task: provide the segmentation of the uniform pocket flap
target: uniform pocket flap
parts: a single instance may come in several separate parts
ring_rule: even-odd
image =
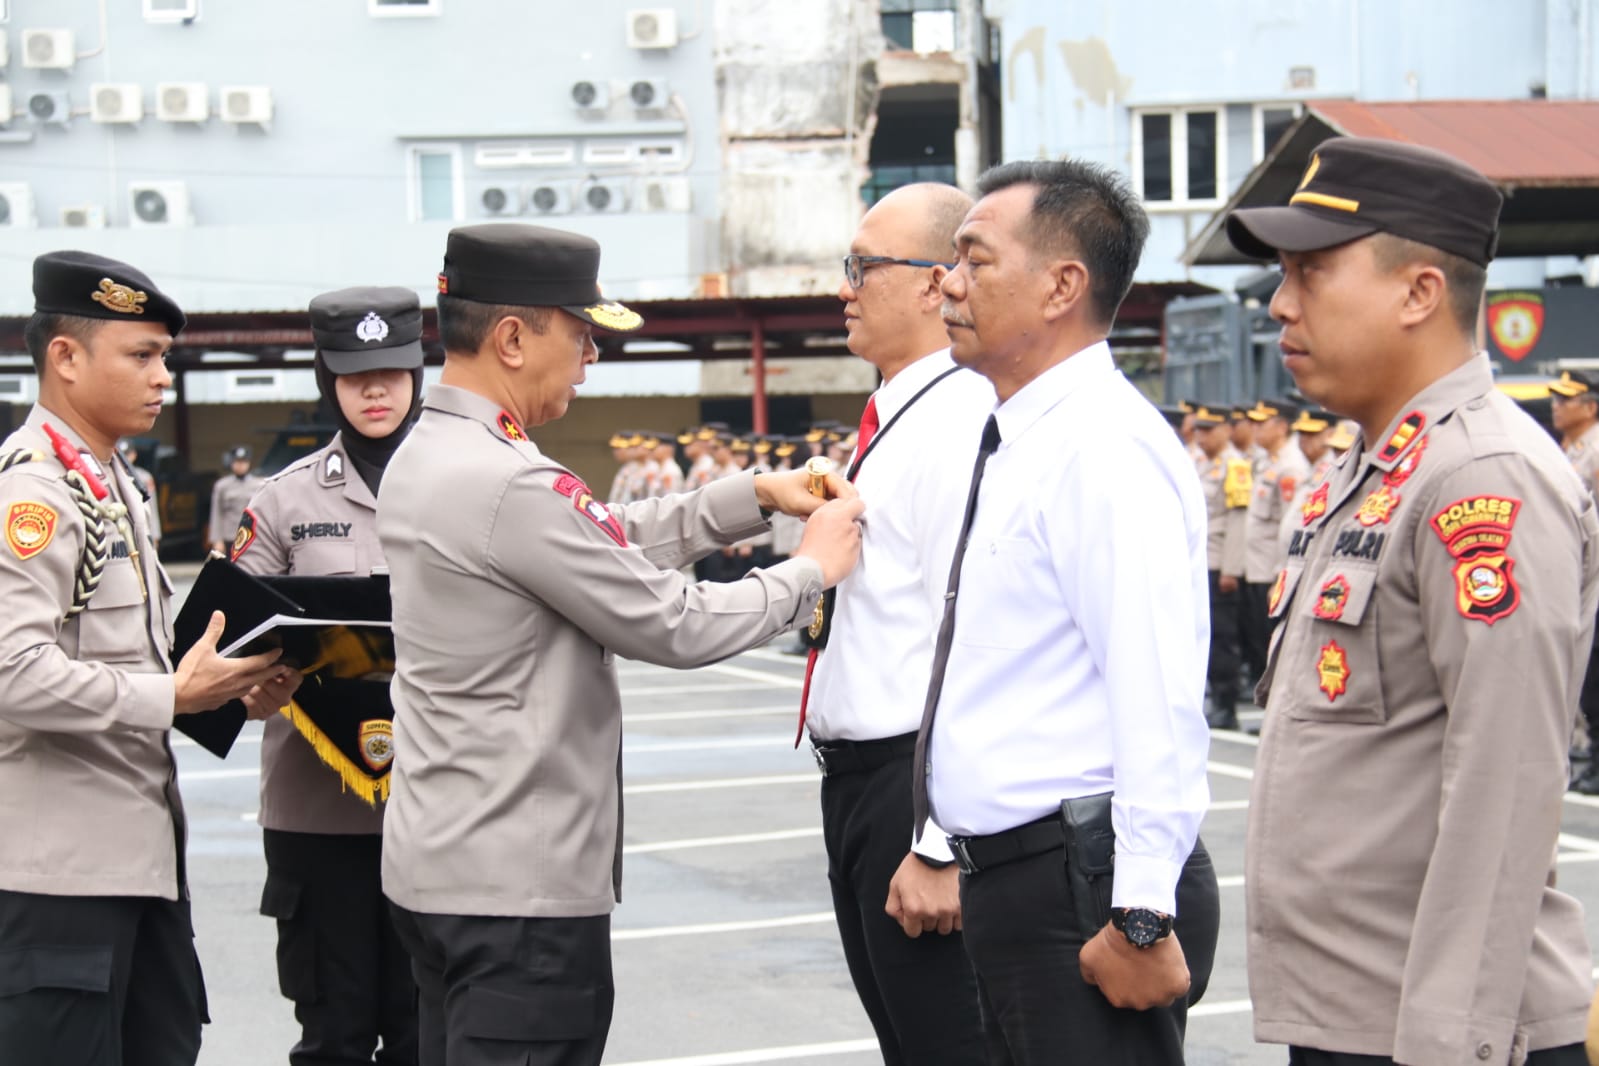
[[[1303,611],[1318,620],[1350,626],[1359,626],[1371,602],[1377,579],[1377,572],[1373,569],[1341,567],[1335,565],[1327,569],[1314,584],[1308,583],[1301,593],[1305,601]]]
[[[121,559],[108,562],[102,574],[100,581],[87,606],[87,610],[107,609],[138,605],[144,603],[144,595],[131,559]]]
[[[259,913],[264,916],[286,921],[291,920],[296,916],[302,898],[302,885],[298,882],[269,872],[264,887],[260,904]]]
[[[110,947],[87,947],[41,946],[0,951],[0,997],[19,995],[39,989],[57,989],[96,993],[109,992],[112,970],[112,951]]]
[[[475,1038],[517,1042],[566,1041],[587,1038],[595,1031],[596,995],[593,989],[554,985],[508,984],[489,985],[475,984],[467,988],[462,1007],[462,1026],[467,1035]]]

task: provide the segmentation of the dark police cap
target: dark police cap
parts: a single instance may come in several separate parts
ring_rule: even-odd
[[[310,302],[309,311],[314,342],[329,371],[338,376],[379,369],[413,370],[423,364],[423,351],[420,340],[422,329],[422,314],[416,293],[404,287],[352,287],[318,295]]]
[[[1319,145],[1287,206],[1233,210],[1226,220],[1227,237],[1240,252],[1258,259],[1274,259],[1278,251],[1301,252],[1333,247],[1380,231],[1418,242],[1485,266],[1493,257],[1497,242],[1497,223],[1503,196],[1483,174],[1448,155],[1421,146],[1380,139],[1338,137]]]
[[[1599,399],[1595,392],[1596,384],[1594,375],[1578,371],[1564,370],[1560,378],[1549,385],[1549,391],[1553,394],[1569,399],[1579,397],[1586,399]]]
[[[123,262],[80,251],[57,251],[38,256],[33,262],[33,293],[37,312],[119,321],[155,321],[164,324],[171,335],[176,336],[186,324],[185,315],[174,301],[159,290],[144,273]]]
[[[249,445],[241,444],[230,449],[225,453],[224,458],[228,464],[241,461],[249,461],[253,459],[253,450]]]
[[[558,307],[602,329],[618,332],[633,332],[644,325],[641,315],[619,303],[602,299],[598,284],[600,245],[586,236],[554,229],[522,224],[502,223],[460,227],[449,232],[443,269],[438,276],[438,293],[475,302],[525,307]]]

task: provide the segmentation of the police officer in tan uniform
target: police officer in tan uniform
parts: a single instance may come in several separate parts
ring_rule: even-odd
[[[637,314],[598,295],[599,246],[586,237],[538,227],[500,224],[452,230],[438,284],[445,371],[425,400],[419,422],[390,464],[379,500],[379,532],[391,572],[398,669],[393,686],[397,758],[384,826],[383,881],[419,983],[422,1066],[599,1063],[614,1003],[608,919],[620,892],[620,701],[614,655],[680,667],[698,666],[747,649],[809,617],[822,591],[848,573],[859,550],[858,498],[824,504],[807,493],[805,472],[730,477],[704,489],[609,509],[579,478],[542,453],[528,432],[564,414],[596,353],[592,329],[631,331],[643,323]],[[812,512],[796,558],[728,585],[692,584],[675,568],[716,546],[768,528],[762,511]],[[834,494],[853,493],[836,475],[828,483]]]
[[[268,719],[263,736],[260,816],[268,871],[260,911],[277,920],[280,991],[294,1002],[302,1036],[288,1055],[292,1066],[359,1064],[378,1064],[415,1064],[417,1057],[415,990],[407,957],[394,932],[380,883],[382,806],[367,803],[322,761],[285,714]],[[340,429],[331,442],[265,482],[244,513],[232,557],[246,572],[275,575],[367,575],[385,565],[376,527],[376,495],[389,458],[404,439],[420,407],[423,357],[422,315],[415,291],[396,287],[358,287],[318,295],[309,305],[318,387]]]
[[[1300,527],[1304,502],[1326,477],[1338,461],[1339,455],[1331,449],[1328,442],[1334,418],[1327,412],[1314,409],[1304,409],[1291,426],[1298,448],[1308,468],[1308,474],[1298,482],[1292,498],[1284,509],[1279,526],[1276,572],[1280,572],[1284,566],[1293,534]]]
[[[1284,401],[1262,401],[1251,409],[1248,416],[1255,425],[1256,446],[1261,450],[1252,470],[1252,488],[1245,529],[1246,551],[1244,578],[1240,591],[1241,611],[1240,625],[1241,641],[1253,678],[1258,679],[1264,668],[1269,631],[1267,601],[1270,589],[1282,567],[1278,544],[1282,518],[1297,489],[1308,474],[1308,464],[1291,439],[1290,426],[1299,413]]]
[[[1251,487],[1249,463],[1231,446],[1231,430],[1226,410],[1196,403],[1192,413],[1195,442],[1201,453],[1196,465],[1207,504],[1208,528],[1207,551],[1211,621],[1210,650],[1207,672],[1210,703],[1205,717],[1212,728],[1237,729],[1238,676],[1240,635],[1238,630],[1240,583],[1246,561],[1246,526]]]
[[[253,451],[249,446],[241,444],[229,449],[224,458],[228,469],[213,483],[209,521],[209,532],[212,551],[226,555],[230,549],[231,539],[237,529],[245,508],[265,480],[252,472]]]
[[[1599,396],[1593,378],[1584,373],[1565,371],[1559,380],[1550,384],[1552,422],[1556,431],[1561,434],[1562,449],[1581,481],[1591,494],[1599,495]],[[1573,774],[1572,789],[1588,795],[1599,795],[1599,724],[1599,642],[1596,643],[1585,678],[1579,704],[1586,726],[1588,744],[1585,763]]]
[[[1400,1062],[1409,1066],[1580,1066],[1593,967],[1580,903],[1552,887],[1567,751],[1599,601],[1599,527],[1594,504],[1546,433],[1494,387],[1488,359],[1473,344],[1487,266],[1495,249],[1501,193],[1482,175],[1447,155],[1406,143],[1335,137],[1319,146],[1288,206],[1233,211],[1226,222],[1229,239],[1248,256],[1280,259],[1284,279],[1272,301],[1286,367],[1305,396],[1357,421],[1361,435],[1350,455],[1308,499],[1272,612],[1280,621],[1262,691],[1268,702],[1250,802],[1246,882],[1250,979],[1256,1039],[1290,1044],[1295,1064]]]
[[[166,1066],[195,1063],[207,1007],[193,940],[185,866],[186,824],[168,735],[175,715],[207,710],[242,696],[253,715],[287,703],[299,675],[275,664],[276,653],[229,661],[215,654],[223,616],[173,668],[171,582],[157,561],[138,488],[112,454],[117,437],[149,433],[171,380],[163,361],[186,317],[145,275],[126,264],[81,252],[53,252],[34,260],[35,311],[23,332],[39,378],[40,398],[23,425],[0,445],[0,509],[6,540],[0,559],[0,836],[0,1064]]]

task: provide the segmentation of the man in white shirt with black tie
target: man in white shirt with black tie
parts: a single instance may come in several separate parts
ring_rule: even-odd
[[[1218,922],[1217,880],[1197,833],[1208,804],[1208,732],[1202,709],[1208,642],[1205,503],[1193,464],[1158,412],[1116,369],[1105,339],[1129,288],[1149,224],[1124,180],[1093,163],[1015,162],[991,170],[978,181],[981,198],[957,232],[957,265],[942,281],[953,359],[992,380],[1000,403],[984,429],[951,568],[938,590],[946,600],[918,745],[915,808],[948,831],[962,869],[961,897],[966,946],[977,974],[992,1063],[1181,1064],[1186,1010],[1209,978]],[[952,459],[948,476],[962,478],[966,462]]]
[[[878,369],[884,381],[868,402],[854,455],[846,468],[875,515],[863,530],[863,562],[831,602],[826,648],[813,659],[804,720],[824,776],[821,803],[835,913],[852,979],[876,1032],[886,1066],[979,1066],[986,1062],[975,979],[961,942],[957,869],[942,833],[928,835],[912,848],[911,761],[943,602],[926,590],[946,573],[966,486],[948,476],[942,457],[952,441],[974,440],[994,403],[994,390],[984,377],[953,365],[941,314],[941,280],[970,197],[951,185],[917,184],[893,191],[866,213],[852,242],[840,288],[851,350]]]

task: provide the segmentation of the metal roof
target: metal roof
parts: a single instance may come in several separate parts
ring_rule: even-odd
[[[1328,138],[1341,135],[1384,138],[1423,145],[1446,152],[1479,169],[1505,191],[1506,201],[1501,216],[1500,257],[1599,254],[1599,101],[1508,100],[1406,102],[1317,101],[1306,105],[1306,110],[1187,247],[1181,259],[1189,265],[1243,264],[1251,261],[1231,247],[1222,228],[1226,215],[1236,208],[1284,204],[1299,180],[1315,147]]]

